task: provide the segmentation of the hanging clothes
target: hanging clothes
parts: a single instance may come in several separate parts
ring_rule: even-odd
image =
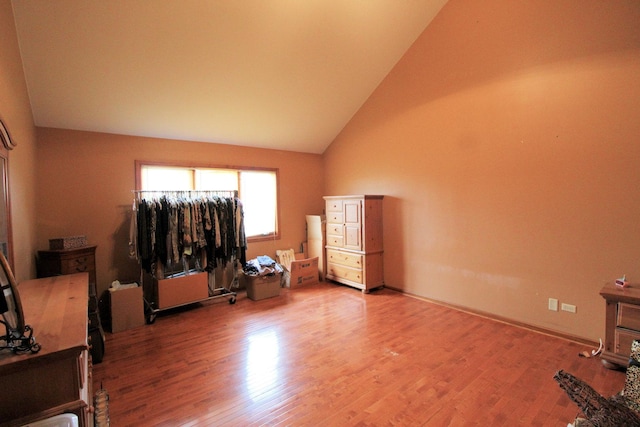
[[[130,228],[129,253],[132,258],[137,258],[143,269],[151,274],[156,275],[156,269],[165,270],[185,260],[193,260],[205,270],[211,271],[219,265],[224,265],[240,257],[242,263],[246,262],[247,239],[244,230],[244,214],[240,200],[233,193],[223,196],[209,192],[148,192],[139,192],[134,204]]]

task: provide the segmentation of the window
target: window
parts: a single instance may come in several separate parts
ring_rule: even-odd
[[[199,190],[236,191],[243,204],[246,235],[250,241],[278,238],[278,195],[277,170],[252,168],[183,166],[165,164],[145,163],[136,161],[137,190],[167,191]]]

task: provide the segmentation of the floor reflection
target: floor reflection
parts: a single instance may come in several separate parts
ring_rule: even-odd
[[[261,400],[270,397],[275,393],[279,375],[278,369],[279,353],[279,342],[277,332],[273,329],[267,329],[251,335],[248,337],[249,345],[247,356],[246,376],[245,380],[250,398],[254,401]]]

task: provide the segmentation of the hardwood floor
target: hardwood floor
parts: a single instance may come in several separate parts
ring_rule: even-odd
[[[283,289],[279,297],[258,301],[248,300],[242,291],[233,306],[223,299],[209,301],[187,310],[160,313],[154,324],[107,336],[104,360],[93,368],[94,391],[103,386],[110,395],[111,426],[387,426],[502,426],[513,425],[564,426],[580,412],[551,377],[561,368],[583,379],[608,398],[624,387],[624,373],[605,369],[598,358],[578,358],[578,353],[589,347],[412,298],[384,288],[366,295],[354,289],[326,282],[293,290]]]

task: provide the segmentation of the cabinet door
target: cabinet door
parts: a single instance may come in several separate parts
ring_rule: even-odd
[[[361,216],[362,208],[362,204],[360,200],[344,200],[344,247],[349,249],[358,250],[362,250],[362,214]]]

